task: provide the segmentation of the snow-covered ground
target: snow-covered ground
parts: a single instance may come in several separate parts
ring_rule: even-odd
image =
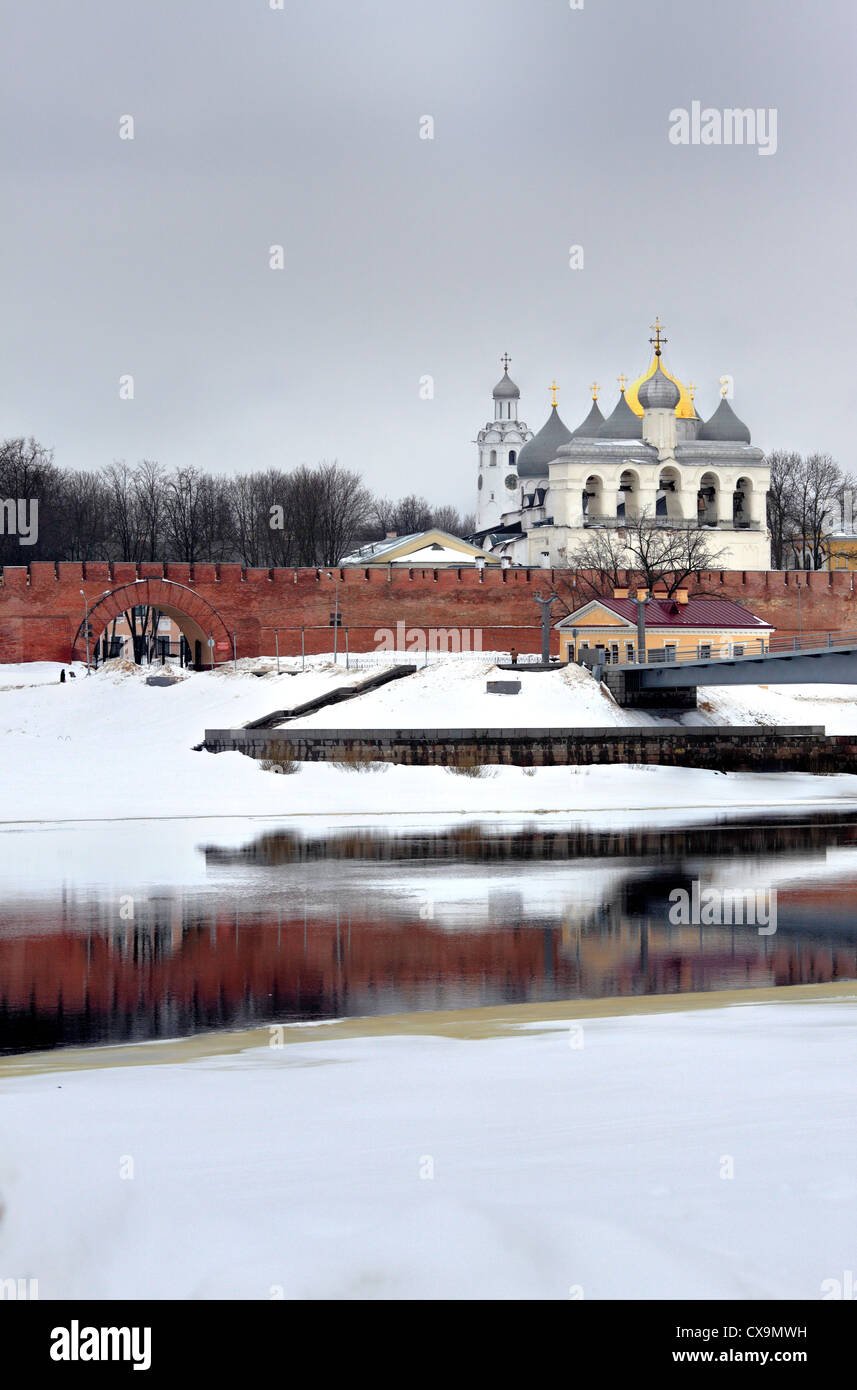
[[[345,1036],[320,1028],[298,1030],[298,1042],[212,1054],[205,1039],[122,1050],[50,1071],[13,1058],[0,1064],[0,1266],[3,1278],[38,1279],[40,1297],[452,1298],[819,1298],[822,1284],[853,1267],[854,1136],[857,999],[586,1019],[582,1035],[552,1021],[479,1040],[443,1035]],[[146,686],[147,671],[115,667],[59,684],[57,665],[0,666],[0,881],[9,902],[112,885],[119,891],[242,880],[241,865],[209,875],[200,845],[242,845],[273,824],[323,833],[352,821],[397,829],[476,816],[488,827],[522,822],[681,823],[778,807],[857,805],[856,776],[740,775],[661,767],[491,768],[475,779],[437,768],[382,766],[368,772],[312,763],[279,777],[242,755],[193,752],[207,728],[236,726],[366,676],[314,659],[305,673],[276,675],[265,662],[183,676],[172,688]],[[654,716],[619,710],[583,671],[521,672],[522,693],[511,698],[486,695],[489,661],[445,662],[302,722],[318,727],[575,726],[652,723]],[[837,732],[857,729],[851,687],[709,690],[690,722],[822,724]],[[549,886],[558,900],[600,900],[607,880],[595,861],[570,886],[566,869]],[[477,922],[487,877],[475,869],[442,878],[439,905],[472,899]],[[407,865],[395,882],[400,896],[426,892],[427,870]],[[755,883],[782,872],[756,857],[746,871]],[[516,884],[510,868],[489,878],[495,892]],[[314,867],[292,889],[313,892]]]
[[[239,726],[279,708],[289,708],[366,675],[316,660],[305,673],[253,676],[265,663],[247,662],[210,673],[188,674],[171,688],[147,686],[145,669],[114,667],[58,684],[59,667],[45,664],[0,667],[1,821],[262,816],[266,817],[565,813],[578,816],[688,809],[836,803],[857,796],[857,776],[814,778],[800,774],[754,775],[653,767],[491,768],[482,779],[458,777],[441,768],[384,766],[367,773],[309,763],[292,776],[277,776],[241,755],[193,752],[207,728]],[[652,723],[653,716],[619,709],[579,667],[548,673],[523,672],[520,696],[489,696],[484,692],[491,662],[446,661],[288,727],[581,726]],[[817,686],[707,691],[711,709],[687,717],[694,722],[777,722],[821,724],[836,732],[857,729],[852,687]]]
[[[0,1190],[6,1209],[0,1225],[0,1266],[5,1277],[37,1278],[40,1298],[99,1298],[446,1298],[819,1299],[823,1283],[853,1268],[857,1097],[857,1001],[842,1000],[589,1019],[575,1027],[549,1022],[479,1041],[447,1036],[325,1037],[324,1027],[304,1030],[301,1041],[192,1061],[23,1075],[0,1080]]]
[[[491,659],[458,659],[437,661],[407,677],[339,706],[333,706],[303,717],[289,726],[297,728],[447,728],[649,726],[655,722],[686,725],[737,724],[824,724],[830,733],[857,733],[857,686],[710,687],[699,690],[700,709],[672,718],[618,707],[586,670],[576,664],[548,672],[498,670]],[[519,679],[522,687],[518,695],[487,694],[488,679]]]

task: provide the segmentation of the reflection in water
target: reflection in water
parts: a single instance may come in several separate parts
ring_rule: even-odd
[[[850,815],[825,811],[809,818],[787,814],[753,824],[724,820],[688,827],[641,827],[620,831],[583,827],[564,829],[534,827],[488,832],[482,824],[473,821],[453,830],[394,833],[372,829],[349,829],[338,834],[312,838],[288,830],[265,833],[241,850],[205,849],[209,864],[277,864],[326,860],[405,861],[412,863],[430,859],[484,863],[561,859],[568,860],[607,856],[642,857],[656,862],[703,853],[785,853],[842,846],[857,846],[857,821]]]
[[[722,823],[690,829],[624,833],[537,831],[493,834],[474,824],[450,832],[401,835],[348,831],[312,841],[288,832],[265,834],[238,852],[207,848],[205,890],[168,892],[132,903],[109,892],[0,904],[0,1051],[11,1052],[74,1044],[161,1038],[267,1022],[532,1001],[681,992],[857,978],[857,821],[826,815],[752,825]],[[753,925],[675,926],[669,921],[670,891],[696,882],[749,887],[764,883],[778,887],[777,932],[765,937]]]

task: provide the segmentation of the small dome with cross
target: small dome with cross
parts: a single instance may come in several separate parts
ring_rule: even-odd
[[[504,374],[493,390],[493,397],[495,399],[520,399],[520,390],[508,374],[508,369],[511,359],[507,353],[500,360],[504,363]]]

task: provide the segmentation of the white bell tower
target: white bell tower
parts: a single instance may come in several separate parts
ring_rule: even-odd
[[[502,514],[516,505],[518,498],[517,458],[521,447],[533,437],[532,433],[520,419],[520,390],[508,374],[510,358],[506,352],[501,359],[505,370],[502,377],[493,390],[494,416],[480,431],[476,441],[479,452],[479,461],[477,487],[476,526],[477,531],[498,525]]]

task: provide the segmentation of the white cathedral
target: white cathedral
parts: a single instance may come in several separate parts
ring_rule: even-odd
[[[520,418],[520,392],[508,372],[510,359],[503,355],[504,373],[493,392],[494,416],[477,435],[479,458],[476,540],[483,548],[515,565],[565,567],[571,554],[593,527],[621,528],[631,518],[645,516],[661,527],[710,527],[717,568],[762,570],[770,568],[770,538],[765,515],[770,476],[762,450],[750,444],[750,431],[735,414],[724,393],[713,415],[704,422],[696,412],[692,390],[664,368],[662,326],[655,320],[652,361],[647,371],[629,386],[621,376],[619,399],[606,419],[598,405],[596,384],[590,411],[577,429],[569,430],[559,416],[554,382],[551,414],[535,436]]]

